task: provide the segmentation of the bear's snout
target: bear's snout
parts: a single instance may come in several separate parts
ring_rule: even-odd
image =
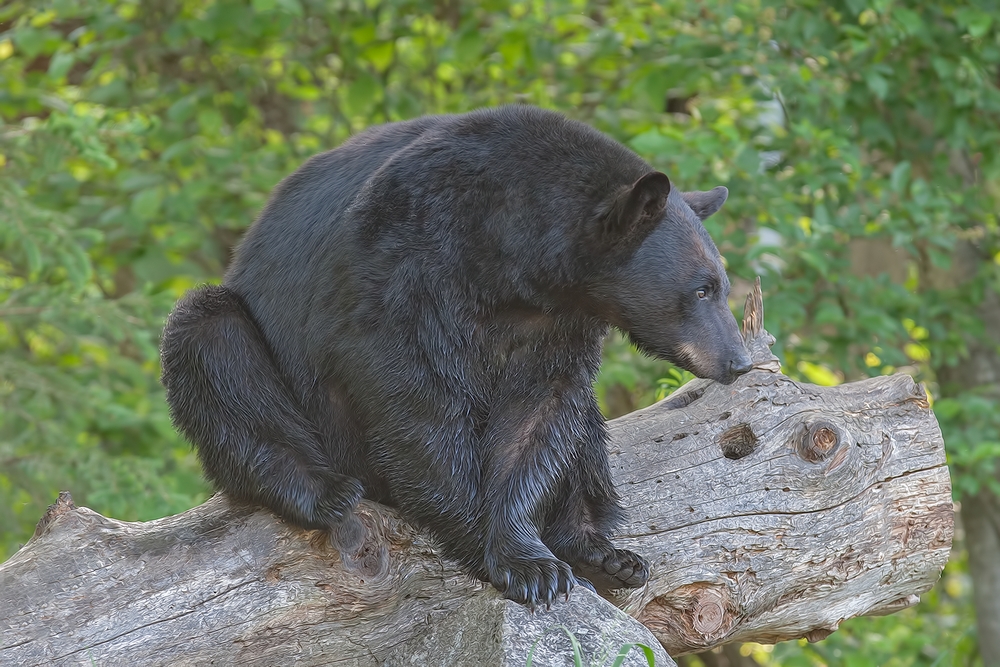
[[[730,373],[734,378],[749,372],[753,366],[752,362],[746,353],[742,353],[735,359],[730,362]]]
[[[747,352],[742,348],[735,352],[726,365],[725,370],[712,378],[717,381],[727,385],[732,383],[740,376],[750,371],[753,366],[752,362]]]

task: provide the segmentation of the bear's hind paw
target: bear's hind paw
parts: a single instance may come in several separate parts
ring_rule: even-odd
[[[620,588],[639,588],[647,583],[650,571],[648,561],[640,555],[629,550],[621,549],[614,549],[602,558],[578,564],[577,568],[581,575],[589,579],[598,590],[608,590]]]

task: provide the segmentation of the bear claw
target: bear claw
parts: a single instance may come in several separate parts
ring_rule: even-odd
[[[523,558],[504,561],[496,566],[490,576],[491,583],[508,599],[527,606],[533,610],[540,606],[548,608],[560,598],[567,598],[577,582],[569,565],[559,560],[548,558]]]

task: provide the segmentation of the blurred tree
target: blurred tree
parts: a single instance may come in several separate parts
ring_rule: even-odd
[[[170,426],[157,378],[156,341],[163,318],[178,295],[193,284],[220,278],[232,247],[278,181],[309,156],[374,123],[519,100],[559,109],[625,141],[687,190],[727,184],[731,201],[708,225],[728,260],[737,298],[753,275],[763,274],[770,328],[789,372],[823,384],[894,371],[911,373],[932,387],[963,506],[981,625],[979,643],[986,664],[1000,664],[995,643],[1000,596],[988,592],[1000,561],[996,493],[1000,446],[997,205],[1000,198],[1000,21],[991,0],[791,0],[439,1],[422,0],[11,0],[0,9],[0,506],[0,558],[17,547],[60,487],[106,515],[142,520],[182,510],[206,496],[195,459]],[[885,619],[857,619],[819,645],[744,648],[757,662],[786,665],[964,664],[976,651],[965,559],[960,555],[921,607]],[[667,364],[641,359],[618,337],[610,344],[598,389],[609,414],[639,408],[684,379]]]

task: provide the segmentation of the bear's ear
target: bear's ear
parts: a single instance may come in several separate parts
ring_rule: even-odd
[[[635,241],[641,242],[659,223],[663,215],[671,185],[667,176],[660,172],[650,172],[639,179],[631,186],[621,191],[606,219],[604,233],[617,243]]]
[[[709,191],[694,191],[681,193],[682,198],[699,218],[703,221],[718,211],[726,201],[728,196],[728,189],[723,186],[718,186]]]

